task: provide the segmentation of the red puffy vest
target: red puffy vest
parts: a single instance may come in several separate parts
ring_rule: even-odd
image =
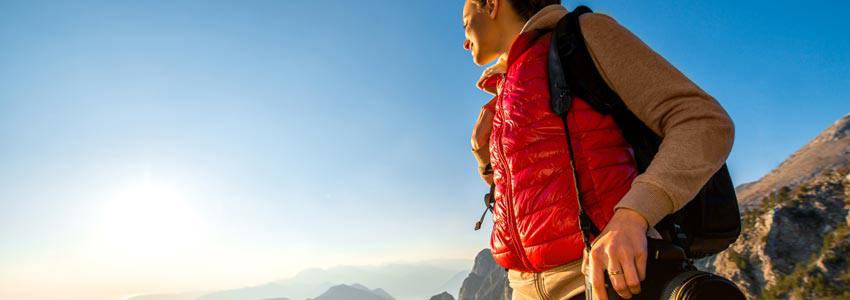
[[[562,120],[550,110],[548,84],[547,57],[551,34],[531,31],[520,34],[512,44],[507,61],[507,72],[500,77],[501,91],[497,96],[495,115],[490,140],[491,161],[494,169],[495,194],[494,223],[491,239],[492,254],[496,262],[503,267],[525,272],[541,272],[581,258],[583,245],[577,219],[578,209],[572,173],[569,168],[569,155]],[[582,99],[575,97],[567,118],[570,131],[583,205],[597,227],[602,229],[614,214],[614,207],[627,192],[638,173],[631,146],[627,143],[612,116],[599,114]]]

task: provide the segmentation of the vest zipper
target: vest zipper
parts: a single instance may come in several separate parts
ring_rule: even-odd
[[[501,84],[500,95],[497,108],[503,122],[503,125],[500,127],[498,139],[498,149],[503,163],[503,167],[507,176],[506,185],[506,193],[508,213],[508,218],[507,216],[509,231],[514,247],[514,251],[520,259],[523,264],[527,269],[531,269],[531,265],[521,245],[514,218],[513,207],[513,194],[511,181],[512,179],[510,168],[507,163],[507,159],[503,147],[504,122],[505,118],[503,111],[504,107],[504,90],[507,78],[506,73],[502,73],[503,79]]]

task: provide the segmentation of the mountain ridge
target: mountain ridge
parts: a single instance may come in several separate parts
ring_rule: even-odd
[[[761,198],[785,186],[792,188],[828,170],[850,166],[850,112],[837,120],[830,126],[811,139],[808,143],[793,153],[775,168],[756,181],[745,183],[735,188],[742,209],[747,210],[759,206]]]
[[[367,287],[357,283],[349,285],[343,284],[333,286],[317,297],[308,299],[309,300],[394,300],[396,299],[379,288],[372,290]]]

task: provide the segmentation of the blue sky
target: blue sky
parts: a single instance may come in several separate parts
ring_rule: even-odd
[[[123,293],[228,287],[285,277],[305,267],[471,257],[489,243],[489,226],[476,233],[470,229],[482,209],[481,194],[487,189],[477,176],[469,147],[471,125],[488,96],[473,86],[481,71],[462,47],[461,1],[313,1],[246,1],[0,2],[0,195],[0,297],[32,292],[37,284],[55,283],[58,290],[89,299]],[[599,1],[565,2],[569,8],[584,3],[617,19],[712,95],[727,109],[736,124],[736,141],[728,162],[735,184],[757,179],[850,110],[850,4],[842,0],[801,4],[795,1]],[[40,291],[36,296],[51,300],[50,291]],[[126,239],[128,231],[142,238]],[[80,280],[67,283],[67,274]]]

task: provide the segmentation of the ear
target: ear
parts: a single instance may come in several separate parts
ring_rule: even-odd
[[[502,0],[486,0],[487,2],[487,6],[490,11],[488,13],[491,18],[491,19],[495,19],[497,17],[498,13]]]

